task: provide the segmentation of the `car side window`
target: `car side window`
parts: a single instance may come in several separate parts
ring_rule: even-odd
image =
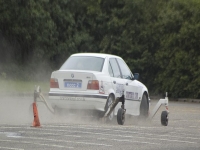
[[[121,78],[121,76],[119,68],[117,63],[115,59],[113,58],[111,58],[109,62],[110,62],[111,67],[113,71],[114,77],[119,78]]]
[[[130,70],[124,61],[120,59],[117,59],[119,65],[122,73],[122,78],[132,80],[133,77],[132,74]]]
[[[109,61],[109,65],[108,70],[111,77],[114,77],[113,71],[111,65]]]

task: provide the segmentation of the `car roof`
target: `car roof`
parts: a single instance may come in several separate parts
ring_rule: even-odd
[[[121,57],[114,55],[110,54],[98,53],[78,53],[70,55],[73,56],[91,56],[100,57],[104,58],[109,57],[121,58]]]

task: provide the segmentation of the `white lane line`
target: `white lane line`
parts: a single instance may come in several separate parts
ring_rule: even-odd
[[[59,142],[71,143],[82,144],[89,145],[102,146],[106,146],[109,147],[114,145],[102,144],[97,143],[83,142],[74,141],[62,140],[58,140],[45,138],[31,137],[24,137],[26,138],[40,140],[50,141]]]
[[[152,139],[157,140],[168,141],[175,142],[184,143],[193,144],[197,144],[197,142],[184,141],[180,140],[175,140],[165,139],[155,138],[149,137],[151,138],[145,137],[139,137],[135,136],[137,137],[130,136],[128,137],[136,138],[142,138],[152,140]],[[105,135],[115,136],[119,136],[121,135],[118,135],[106,134]],[[122,136],[120,137],[126,137],[128,136]],[[97,133],[100,134],[102,133]]]
[[[146,144],[157,145],[161,145],[159,143],[147,142],[138,141],[132,140],[127,140],[115,139],[101,138],[97,138],[100,140],[108,140],[106,141],[110,140],[120,142],[126,142],[137,143]]]
[[[130,138],[128,137],[134,137],[132,136],[128,136],[116,134],[113,134],[101,133],[90,132],[84,131],[74,131],[60,130],[56,130],[57,132],[67,132],[76,133],[89,134],[103,135],[113,136],[124,137]],[[44,129],[42,130],[51,131],[55,131],[55,130],[49,129]]]
[[[184,137],[169,135],[160,135],[147,133],[133,132],[121,130],[104,129],[102,129],[100,130],[104,130],[107,131],[111,130],[117,132],[126,132],[130,134],[131,133],[135,134],[146,135],[155,136],[162,137],[162,136],[171,138],[172,137],[179,138],[183,139],[181,138],[193,139],[197,139],[199,138],[189,137],[188,136],[190,134],[183,134],[187,136]],[[62,127],[78,128],[89,129],[99,129],[101,127],[103,126],[98,126],[98,128],[92,128],[78,127],[74,126],[76,127],[73,127],[70,125],[66,126],[61,126]],[[71,131],[67,131],[68,132],[74,132],[93,134],[99,134],[104,135],[106,134],[100,133],[87,132]],[[42,130],[46,130],[55,131],[55,130],[50,129],[39,128]],[[59,126],[57,126],[47,125],[47,127],[61,127]],[[67,130],[56,130],[57,131],[63,131],[67,132],[65,131]],[[131,136],[121,136],[124,137],[133,137]],[[84,126],[88,127],[85,125],[78,125],[80,126]],[[34,128],[26,128],[29,129],[36,129]],[[147,127],[141,127],[139,128],[143,128],[143,129]],[[24,127],[18,127],[17,128],[22,128]],[[69,136],[71,135],[67,135],[65,136]],[[187,141],[185,142],[189,142],[191,141]],[[10,127],[8,128],[12,128],[12,127]],[[14,128],[16,128],[16,127],[13,127]],[[7,128],[6,126],[5,128]],[[149,128],[148,126],[147,128]],[[111,136],[113,136],[112,134]],[[38,128],[37,129],[38,131]]]
[[[146,127],[130,126],[121,126],[123,127],[115,126],[92,126],[92,128],[88,127],[90,128],[85,128],[88,126],[86,125],[77,125],[79,126],[70,125],[62,126],[64,125],[58,126],[60,125],[44,125],[41,127],[51,127],[58,128],[63,127],[76,128],[91,129],[99,129],[107,131],[108,130],[113,130],[108,128],[113,128],[111,127],[115,128],[122,129],[122,132],[127,129],[131,130],[135,129],[139,130],[150,129],[163,130],[163,127]],[[14,127],[0,126],[0,128],[5,129],[3,128],[14,129],[20,128],[27,129],[31,129],[36,130],[41,129],[42,131],[42,128],[27,127],[21,126],[23,127]],[[171,129],[175,130],[173,129],[181,130],[185,130],[185,128],[181,128],[167,127],[167,129]],[[108,129],[105,129],[106,127]],[[104,129],[102,129],[103,127]]]
[[[200,138],[188,137],[189,133],[187,136],[183,137],[179,136],[167,135],[162,135],[147,133],[135,132],[120,130],[106,129],[102,129],[100,130],[106,131],[110,131],[121,132],[126,133],[124,132],[129,133],[136,134],[145,135],[154,136],[163,137],[161,136],[172,138],[172,137],[177,138],[181,138],[181,139],[185,138],[190,139],[198,139]],[[100,129],[98,128],[91,128],[79,127],[77,128],[86,129]],[[131,136],[122,136],[125,137],[133,137]],[[65,127],[66,129],[66,126],[62,126],[60,127]],[[73,127],[71,128],[75,128],[77,127]],[[142,127],[140,128],[144,128],[146,127]],[[54,127],[53,125],[52,127]]]
[[[129,133],[136,134],[145,135],[156,136],[163,137],[161,136],[172,138],[170,137],[179,138],[183,139],[181,138],[194,139],[199,139],[197,138],[187,136],[190,134],[185,134],[183,135],[187,135],[183,137],[170,135],[160,135],[147,133],[133,132],[121,130],[104,129],[102,129],[100,130],[110,131],[111,130],[117,132],[121,132],[126,133],[124,132],[131,134]],[[101,133],[85,132],[79,132],[82,133],[94,134],[105,135],[115,136],[126,137],[133,137],[131,136],[125,136],[117,135],[105,134]],[[79,127],[77,128],[90,129],[98,129],[103,126],[98,126],[98,128],[91,128]],[[62,127],[66,127],[64,128],[68,127],[72,128],[76,128],[78,127],[74,127],[70,125],[66,126],[60,126]],[[61,127],[59,126],[47,125],[47,127]],[[48,129],[40,128],[41,130],[45,130],[56,131],[54,130]],[[24,128],[22,127],[7,127],[10,128]],[[148,127],[138,127],[143,129],[146,128],[150,128]],[[67,131],[68,132],[76,132],[76,133],[80,131]],[[62,131],[60,132],[64,131],[66,132],[66,130],[55,130],[57,131]],[[29,128],[31,127],[27,128],[28,129],[36,129],[34,128]],[[88,127],[85,125],[78,125],[80,126],[84,126]],[[70,135],[63,135],[66,136],[72,136]],[[79,136],[74,136],[77,137],[81,137]],[[188,142],[189,144],[189,141],[185,141]],[[184,133],[179,133],[182,134]],[[6,126],[5,128],[7,128]],[[53,133],[52,135],[54,135]]]
[[[174,123],[179,122],[191,122],[195,123],[196,121],[196,123],[200,121],[198,120],[171,120],[169,121]],[[199,113],[198,112],[198,114],[199,114]]]
[[[0,128],[2,128],[2,129],[7,128],[7,129],[17,129],[17,128],[25,128],[25,127],[9,127],[9,126],[0,126]],[[26,128],[27,128],[27,127]]]
[[[200,127],[198,126],[188,126],[191,128],[200,129]]]
[[[177,140],[163,139],[154,138],[140,137],[135,137],[137,138],[150,139],[151,140],[152,139],[157,140],[164,141],[177,142],[182,143],[195,144],[199,144],[197,142],[185,141],[180,140],[182,141],[178,140]]]
[[[0,147],[0,149],[4,149],[13,150],[25,150],[23,149],[14,148],[6,147]]]
[[[111,130],[108,128],[117,128],[126,129],[126,126],[121,127],[123,126],[110,126],[104,125],[100,126],[92,125],[74,125],[76,126],[72,125],[44,125],[47,127],[51,127],[58,128],[62,127],[67,128],[65,127],[74,128],[79,128],[94,129],[100,129],[105,128],[102,130]],[[134,127],[133,125],[132,127]]]
[[[46,127],[63,128],[61,127],[66,128],[76,128],[91,129],[100,129],[105,131],[110,130],[114,131],[113,130],[113,129],[110,129],[113,127],[115,129],[116,128],[121,129],[122,133],[124,130],[131,130],[135,129],[144,131],[142,130],[146,129],[156,129],[158,132],[159,128],[161,130],[163,130],[164,127],[146,127],[132,126],[128,127],[126,126],[118,127],[120,126],[95,126],[89,127],[86,125],[78,125],[74,126],[70,125],[62,126],[64,125],[58,126],[60,125],[46,125]],[[173,129],[181,130],[185,130],[185,128],[178,127],[178,128],[171,127],[167,127],[168,130],[172,129],[175,130]],[[118,129],[117,131],[119,131]],[[126,131],[128,132],[130,131]],[[105,129],[102,129],[103,128]]]
[[[93,134],[97,135],[112,136],[118,137],[129,138],[142,138],[151,139],[162,140],[176,142],[184,143],[193,144],[197,144],[197,142],[184,141],[180,140],[176,140],[164,139],[160,139],[159,137],[157,138],[153,138],[149,137],[151,138],[145,137],[139,137],[135,136],[137,137],[122,135],[118,134],[114,134],[100,133],[89,132],[75,131],[58,130],[55,131],[58,131],[63,132],[63,131],[67,132],[71,132],[75,133],[73,132],[77,133],[90,134],[95,135]],[[141,134],[146,135],[146,133],[138,133],[136,134]],[[156,136],[153,134],[149,134],[147,135],[152,135]],[[48,129],[43,129],[46,130],[50,130]],[[130,132],[133,133],[135,132]]]
[[[134,134],[143,135],[147,135],[153,137],[157,136],[157,139],[161,139],[158,137],[163,137],[161,136],[172,138],[172,137],[177,138],[185,139],[184,138],[190,139],[194,139],[198,140],[200,138],[196,138],[185,136],[184,137],[169,135],[160,135],[148,133],[132,132],[128,131],[116,130],[111,130],[119,133],[120,132],[132,134],[136,135]],[[59,130],[55,130],[58,131],[62,132],[63,131],[67,132],[71,132],[75,133],[73,132],[79,133],[94,134],[98,135],[113,136],[117,137],[130,138],[134,138],[133,136],[129,135],[112,134],[104,133],[98,133],[83,131],[75,131]],[[50,130],[51,132],[51,129],[43,129],[46,130]],[[185,141],[189,143],[191,141]],[[151,139],[153,138],[148,138]]]
[[[42,144],[37,142],[33,142],[21,141],[7,140],[0,140],[0,141],[5,142],[9,142],[18,143],[22,144],[20,143],[27,144],[31,144],[43,146],[46,146],[60,148],[75,148],[73,147],[68,147],[60,145],[50,144]]]
[[[199,140],[200,138],[198,136],[197,138],[193,137],[186,137],[188,136],[183,137],[171,135],[156,135],[162,137],[166,137],[173,138],[171,137],[175,138],[179,138],[183,139],[181,138],[186,139]]]
[[[169,137],[176,137],[181,138],[194,139],[200,139],[200,137],[198,133],[200,132],[196,132],[197,135],[185,133],[181,133],[171,132],[171,134],[179,134],[180,136],[169,135]],[[181,136],[183,137],[180,137]],[[194,137],[191,137],[192,136]]]
[[[155,136],[162,137],[162,136],[172,138],[172,137],[177,138],[181,138],[181,139],[185,138],[190,139],[199,139],[200,137],[199,138],[191,137],[188,136],[194,136],[194,134],[185,134],[181,132],[181,133],[174,132],[170,132],[170,135],[161,135],[157,134],[147,133],[136,132],[128,131],[117,130],[113,130],[111,131],[121,132],[126,133],[124,132],[131,134],[147,135],[151,136]],[[171,133],[175,134],[179,134],[184,135],[182,134],[187,135],[183,137],[181,136],[177,136],[171,135]]]
[[[56,136],[54,135],[61,136],[72,137],[76,137],[80,138],[82,136],[72,135],[66,135],[53,133],[40,133],[33,131],[35,132],[31,131],[19,131],[17,132],[24,133],[36,134],[43,135],[49,135]],[[55,130],[54,129],[54,131],[55,131]]]

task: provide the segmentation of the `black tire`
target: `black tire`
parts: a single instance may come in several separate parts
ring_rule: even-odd
[[[108,111],[111,105],[112,102],[113,104],[114,100],[114,96],[111,94],[112,95],[108,95],[110,96],[108,97],[105,109],[106,110],[105,113]],[[114,116],[115,108],[113,111],[108,117],[107,121],[110,122],[113,120]]]
[[[125,121],[125,111],[121,108],[118,109],[117,117],[117,121],[119,125],[123,125]]]
[[[142,99],[140,106],[140,114],[139,118],[144,119],[146,119],[148,117],[149,113],[149,104],[148,99],[146,94],[143,94]]]
[[[163,126],[167,126],[168,124],[168,112],[166,111],[162,111],[161,116],[161,123]]]

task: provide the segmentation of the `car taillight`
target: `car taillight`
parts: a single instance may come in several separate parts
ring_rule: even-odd
[[[51,78],[50,81],[50,88],[59,88],[58,80],[54,78]]]
[[[88,82],[87,89],[94,90],[99,90],[99,81],[97,80],[89,80]]]

